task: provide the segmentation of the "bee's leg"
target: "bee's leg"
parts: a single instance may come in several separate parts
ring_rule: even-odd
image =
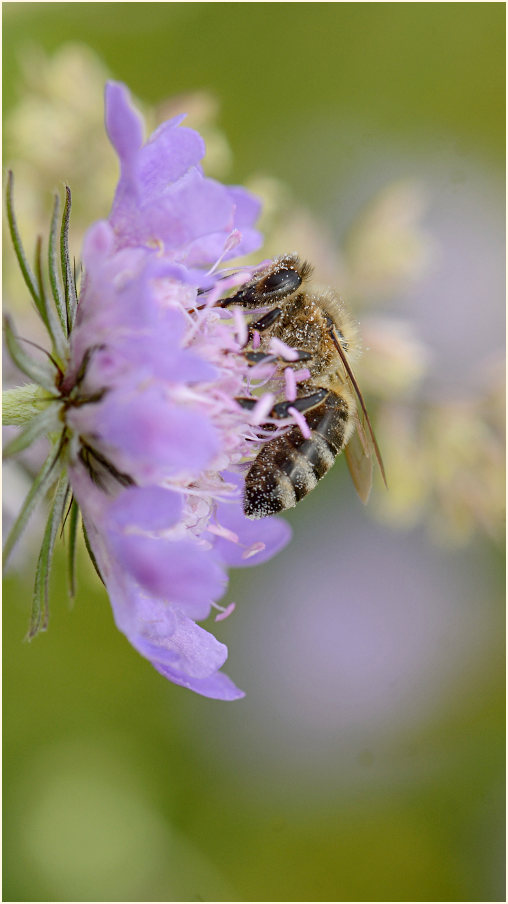
[[[278,318],[282,313],[282,308],[278,307],[275,307],[262,316],[256,321],[249,323],[249,335],[255,330],[262,332],[271,326]]]
[[[321,388],[311,395],[299,397],[293,401],[287,401],[278,403],[272,408],[268,414],[269,417],[277,419],[283,419],[290,416],[289,408],[294,408],[298,411],[303,412],[308,410],[322,403],[329,394],[329,390]],[[255,398],[241,397],[236,397],[235,400],[239,405],[247,410],[252,410],[259,400]]]
[[[235,397],[235,400],[240,406],[246,410],[253,410],[256,404],[258,403],[259,399],[251,397]]]
[[[257,320],[248,324],[247,333],[247,337],[243,347],[246,347],[253,340],[255,331],[262,332],[270,327],[278,318],[282,313],[282,308],[276,307],[269,311]]]
[[[306,351],[295,349],[293,350],[297,356],[291,361],[285,360],[276,355],[268,354],[261,352],[246,352],[245,357],[248,363],[255,364],[263,362],[278,362],[286,365],[311,359],[312,355]]]
[[[322,403],[329,394],[329,389],[320,388],[315,392],[310,395],[298,397],[294,400],[281,402],[275,405],[270,412],[270,417],[281,418],[288,417],[290,413],[289,409],[293,408],[301,412],[306,411]]]

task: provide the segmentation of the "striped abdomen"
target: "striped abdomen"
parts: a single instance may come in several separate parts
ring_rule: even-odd
[[[316,486],[318,480],[324,476],[331,467],[346,441],[349,410],[347,402],[331,391],[323,402],[305,413],[306,420],[312,434],[308,440],[304,438],[299,427],[293,427],[281,437],[267,442],[262,448],[248,471],[245,482],[244,511],[247,516],[253,518],[265,517],[292,507]]]

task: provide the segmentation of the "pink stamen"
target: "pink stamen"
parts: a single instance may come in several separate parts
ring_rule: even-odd
[[[258,387],[263,385],[270,380],[271,380],[277,371],[277,365],[270,361],[262,361],[252,366],[249,370],[250,381],[256,380]]]
[[[290,401],[294,401],[297,396],[297,385],[294,372],[291,368],[287,367],[284,371],[285,382],[286,388],[286,398]]]
[[[234,611],[236,607],[236,603],[232,602],[215,616],[215,622],[219,622],[227,618]]]
[[[207,275],[212,275],[216,271],[226,254],[233,249],[240,243],[241,237],[241,233],[235,228],[228,236],[224,244],[222,253],[213,266],[208,272]]]
[[[297,425],[300,429],[304,438],[308,440],[311,436],[311,432],[303,414],[293,407],[290,407],[288,410],[293,417]]]
[[[207,529],[211,533],[217,536],[228,540],[236,544],[239,544],[239,538],[237,534],[223,526],[219,524],[209,524]]]
[[[242,347],[247,343],[248,335],[247,327],[245,317],[243,313],[237,308],[233,308],[232,312],[236,328],[239,345]]]
[[[259,348],[259,347],[261,343],[261,339],[260,334],[258,330],[254,330],[253,333],[252,344],[252,348],[255,349]]]
[[[270,341],[270,347],[269,345],[270,352],[289,361],[294,361],[298,359],[298,352],[274,336]]]
[[[245,550],[242,554],[242,559],[247,559],[252,557],[262,552],[266,548],[266,544],[262,542],[258,542],[253,544]]]
[[[226,253],[233,249],[240,243],[242,236],[241,232],[237,229],[234,229],[227,238],[225,243],[224,250]]]
[[[296,383],[305,381],[309,379],[311,375],[308,368],[301,368],[303,369],[293,371]]]
[[[259,424],[265,420],[273,405],[275,396],[271,393],[267,392],[256,402],[256,404],[252,410],[249,420],[251,424]]]

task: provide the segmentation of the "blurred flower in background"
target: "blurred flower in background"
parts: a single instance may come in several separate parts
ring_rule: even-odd
[[[48,227],[48,194],[63,185],[85,186],[87,190],[77,192],[73,209],[73,239],[77,247],[81,247],[83,236],[90,223],[109,212],[110,201],[117,178],[117,164],[104,128],[103,92],[108,76],[107,69],[94,52],[84,44],[64,44],[53,56],[48,56],[37,45],[27,48],[20,59],[21,77],[18,89],[18,99],[5,121],[4,128],[7,147],[6,159],[16,164],[16,194],[17,212],[28,247],[33,247],[35,235],[46,234]],[[15,263],[8,261],[5,275],[10,296],[13,276],[16,271]],[[20,294],[13,292],[13,301]]]

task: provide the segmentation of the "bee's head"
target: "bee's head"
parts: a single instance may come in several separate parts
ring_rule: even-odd
[[[301,262],[296,254],[290,254],[276,259],[267,267],[255,273],[252,279],[243,286],[233,295],[223,301],[221,306],[228,306],[232,304],[238,304],[245,307],[259,307],[276,302],[296,292],[304,280],[309,276],[311,269],[309,263]]]

